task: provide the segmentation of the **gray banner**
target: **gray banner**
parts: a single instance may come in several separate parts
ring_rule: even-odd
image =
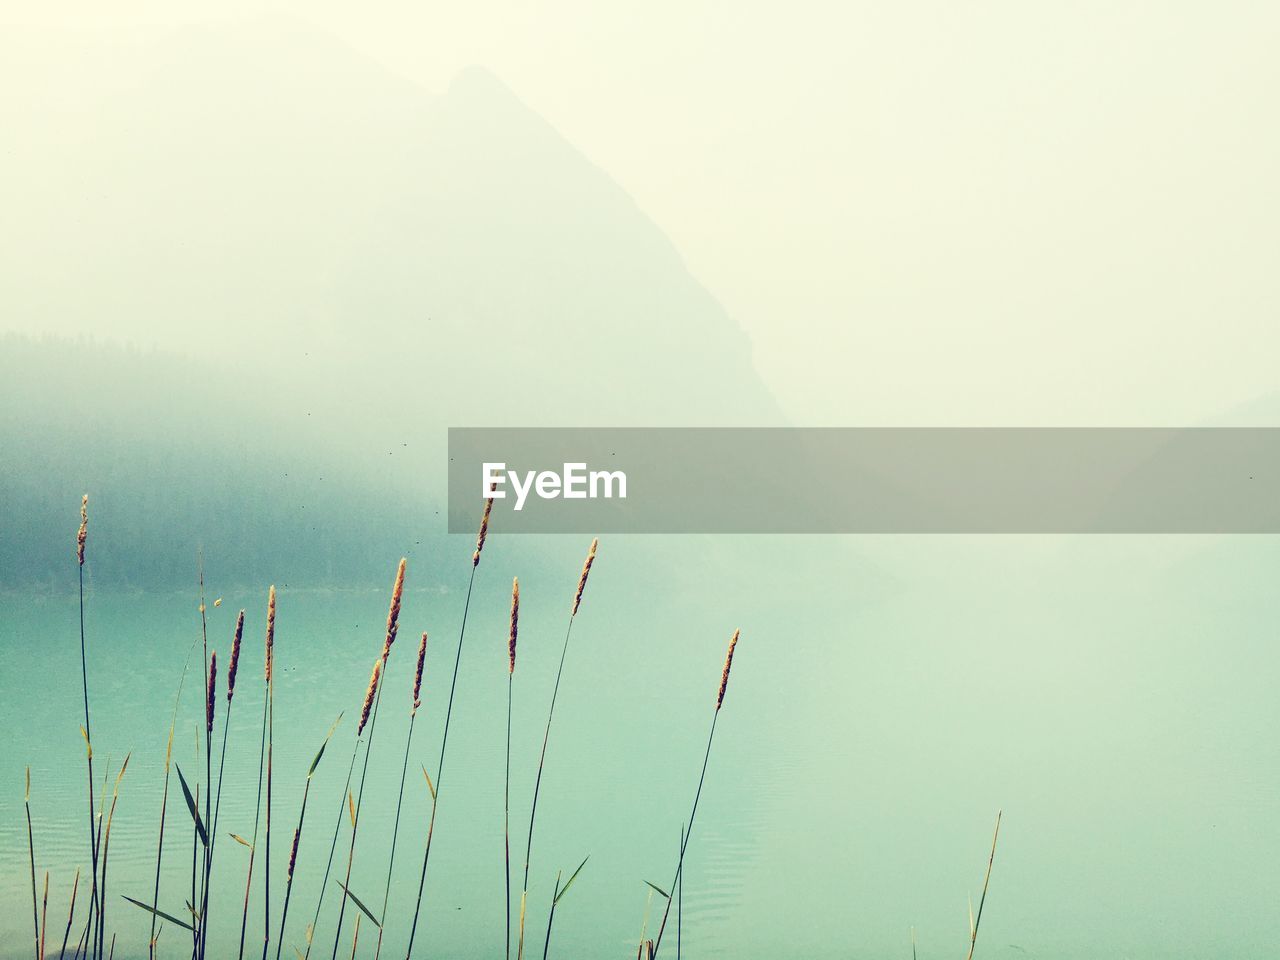
[[[1101,429],[931,428],[682,428],[451,428],[449,432],[449,531],[473,533],[479,521],[485,480],[497,480],[493,531],[509,533],[1280,533],[1280,428]]]

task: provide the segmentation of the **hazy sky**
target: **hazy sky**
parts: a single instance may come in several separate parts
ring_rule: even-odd
[[[1270,4],[937,2],[816,4],[703,2],[486,4],[282,2],[173,5],[121,0],[106,18],[100,3],[5,10],[6,22],[134,30],[187,22],[244,20],[268,9],[312,23],[433,92],[469,63],[486,66],[621,184],[673,240],[694,272],[754,340],[756,365],[790,414],[800,423],[1192,424],[1280,388],[1277,280],[1280,146],[1273,92],[1280,88],[1280,14]],[[64,40],[22,32],[29,54],[58,59]]]

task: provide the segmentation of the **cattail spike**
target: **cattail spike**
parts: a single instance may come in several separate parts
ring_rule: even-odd
[[[423,631],[418,651],[412,698],[413,705],[411,716],[416,713],[421,704],[420,697],[422,680],[425,662],[426,647],[429,634]]]
[[[273,661],[274,627],[276,611],[276,588],[272,584],[269,589],[265,650],[265,679],[269,683],[273,680]]]
[[[581,603],[588,576],[594,561],[598,545],[598,537],[593,539],[579,579],[572,610],[571,617],[575,617]]]
[[[209,664],[206,704],[206,721],[207,731],[212,732],[214,723],[214,717],[216,694],[216,681],[217,667],[216,650],[211,653]]]
[[[739,638],[740,631],[736,630],[730,640],[717,696],[716,707],[717,712],[721,708],[725,695],[729,678],[735,648]]]
[[[518,578],[513,578],[512,597],[509,636],[508,646],[509,650],[509,673],[513,674],[516,660],[517,637],[518,633],[519,601],[520,597],[519,590]]]
[[[384,664],[388,658],[391,648],[396,638],[398,630],[398,620],[400,612],[406,565],[406,559],[402,558],[399,564],[393,588],[393,593],[388,615],[386,637],[382,654]]]
[[[375,663],[362,708],[361,716],[356,735],[360,736],[369,718],[379,681],[383,661],[380,657]]]
[[[77,557],[79,566],[83,566],[85,561],[85,548],[87,536],[87,508],[88,496],[87,493],[82,496],[81,513],[81,520],[77,536]]]
[[[227,689],[226,698],[229,704],[233,697],[243,633],[245,611],[242,608],[239,612],[234,633],[227,676]]]
[[[487,497],[485,502],[475,550],[473,554],[473,567],[478,566],[480,556],[484,546],[487,534],[493,502],[493,497]]]

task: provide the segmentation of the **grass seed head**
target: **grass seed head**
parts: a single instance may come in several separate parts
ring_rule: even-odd
[[[481,522],[477,538],[476,546],[473,556],[473,567],[477,566],[486,540],[493,502],[492,496],[485,499]]]
[[[243,632],[245,610],[241,609],[239,612],[234,633],[227,676],[227,689],[226,698],[229,704],[233,697]]]
[[[413,704],[411,715],[415,714],[421,704],[420,697],[422,680],[425,662],[426,649],[428,634],[423,631],[418,650],[414,684],[412,698]]]
[[[273,657],[274,629],[276,610],[276,591],[275,586],[271,585],[269,589],[265,646],[265,678],[268,683],[272,682],[273,672]]]
[[[375,695],[378,685],[383,661],[380,657],[375,662],[362,708],[360,721],[358,727],[357,736],[361,735],[364,728],[368,721],[373,704]]]
[[[85,550],[87,535],[87,508],[88,496],[87,493],[82,496],[81,511],[81,520],[77,536],[77,557],[79,566],[83,566],[85,559]]]
[[[382,659],[385,664],[397,635],[406,565],[406,559],[402,558],[399,564],[393,588],[393,593],[388,615],[386,634],[382,655]]]
[[[513,578],[512,597],[508,646],[509,656],[509,673],[513,675],[516,660],[519,608],[519,589],[518,578]]]
[[[593,564],[598,546],[598,537],[593,539],[579,579],[572,610],[571,617],[576,616],[583,596],[589,573]]]
[[[725,695],[729,678],[735,648],[739,638],[740,631],[736,630],[729,643],[717,696],[716,707],[717,711],[721,708]]]
[[[216,690],[217,658],[215,649],[210,655],[206,702],[206,727],[208,732],[212,732],[214,721]]]

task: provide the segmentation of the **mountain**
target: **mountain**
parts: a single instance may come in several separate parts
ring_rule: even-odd
[[[9,58],[23,74],[27,96],[4,98],[6,153],[16,161],[3,189],[0,355],[0,489],[6,503],[0,581],[10,585],[42,580],[64,560],[60,539],[82,489],[138,518],[127,540],[149,557],[126,576],[139,585],[188,575],[190,542],[172,535],[216,511],[222,546],[272,533],[309,544],[311,561],[298,576],[344,577],[376,540],[413,522],[414,536],[441,530],[445,428],[452,425],[775,425],[783,416],[752,367],[748,338],[689,273],[672,244],[619,187],[486,70],[468,69],[441,96],[430,95],[321,33],[274,19],[237,28],[185,29],[115,51],[76,52],[77,63],[109,62],[112,82],[97,88],[56,60]],[[258,576],[268,559],[245,555],[245,576]]]

